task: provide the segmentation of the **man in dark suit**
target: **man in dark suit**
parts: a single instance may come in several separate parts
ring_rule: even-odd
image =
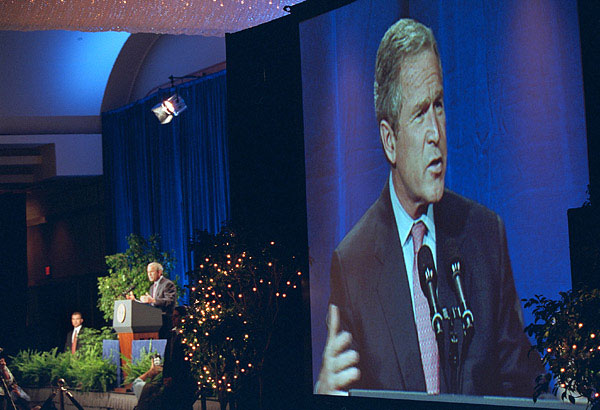
[[[163,324],[159,332],[160,338],[168,338],[172,324],[171,317],[177,301],[177,291],[174,283],[163,276],[163,266],[157,262],[150,262],[147,267],[147,271],[148,277],[152,284],[146,294],[141,296],[140,301],[158,307],[162,310],[162,318]]]
[[[79,312],[74,312],[71,317],[71,321],[73,328],[71,331],[69,331],[66,338],[64,352],[70,352],[74,354],[80,348],[79,335],[83,322],[82,314]]]
[[[375,105],[383,150],[391,167],[389,179],[379,198],[345,237],[333,254],[328,334],[316,391],[323,394],[344,394],[351,388],[420,391],[435,394],[452,392],[475,395],[531,396],[536,375],[544,371],[538,357],[527,357],[530,345],[523,332],[520,303],[515,290],[503,223],[495,213],[444,188],[447,150],[441,62],[436,42],[431,30],[416,21],[403,18],[389,28],[382,40],[377,54],[375,84]],[[453,370],[449,364],[449,342],[437,341],[432,327],[428,300],[420,285],[417,253],[424,244],[431,249],[437,270],[439,306],[451,308],[458,305],[448,273],[455,256],[460,255],[464,274],[463,283],[467,301],[475,319],[474,336],[463,337],[460,319],[456,322],[461,349],[458,370]],[[446,319],[444,326],[448,335],[451,321]]]

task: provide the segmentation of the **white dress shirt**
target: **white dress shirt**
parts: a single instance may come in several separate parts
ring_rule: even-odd
[[[78,334],[82,327],[82,325],[76,326],[73,330],[71,343],[73,343],[74,340],[77,335],[78,337]]]

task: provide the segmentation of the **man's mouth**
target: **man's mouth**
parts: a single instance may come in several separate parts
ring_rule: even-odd
[[[427,169],[434,173],[438,174],[442,172],[443,168],[443,161],[441,157],[439,157],[434,159],[428,164]]]

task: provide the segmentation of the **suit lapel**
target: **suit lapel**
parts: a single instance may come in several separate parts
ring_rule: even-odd
[[[381,233],[381,237],[377,239],[379,245],[375,252],[380,266],[376,287],[381,307],[393,346],[395,356],[404,384],[403,389],[409,391],[425,391],[425,382],[420,355],[410,293],[404,259],[397,229],[389,196],[389,187],[387,183],[380,198],[383,206],[382,216],[378,222],[379,226],[377,231]]]

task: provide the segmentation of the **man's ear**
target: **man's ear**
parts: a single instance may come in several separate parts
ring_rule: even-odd
[[[379,124],[379,129],[382,146],[388,161],[391,165],[395,165],[396,157],[396,137],[393,130],[391,125],[385,120],[381,120]]]

